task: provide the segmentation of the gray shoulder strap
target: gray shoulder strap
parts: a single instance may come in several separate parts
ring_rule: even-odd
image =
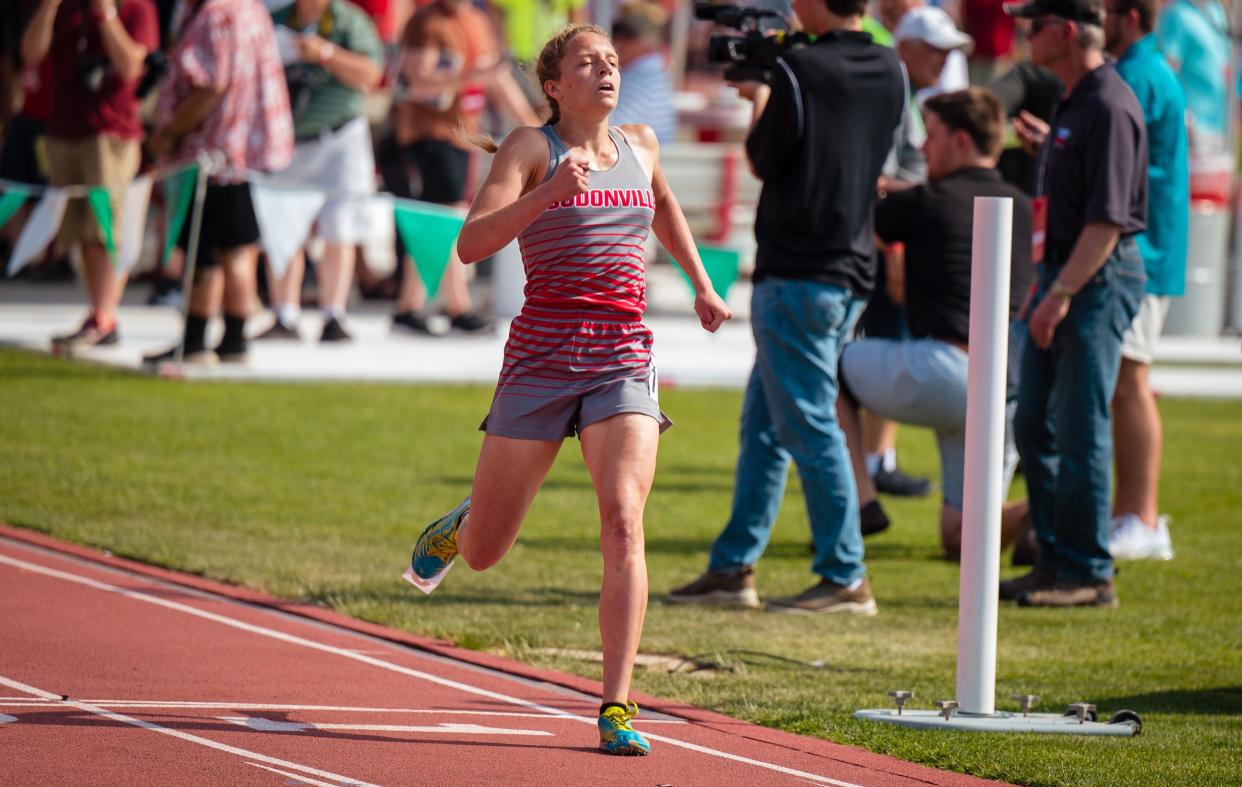
[[[549,163],[543,180],[545,182],[551,178],[561,161],[568,152],[568,148],[550,125],[539,126],[539,130],[543,133],[549,144]]]

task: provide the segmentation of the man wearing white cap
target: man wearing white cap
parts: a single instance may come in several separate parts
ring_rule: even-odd
[[[965,80],[960,84],[945,84],[945,78],[953,76],[946,71],[949,59],[956,51],[962,60],[973,46],[973,38],[959,30],[946,12],[934,6],[920,6],[911,9],[904,15],[893,32],[898,52],[910,75],[913,88],[917,91],[934,88],[936,93],[966,88]]]
[[[969,73],[965,54],[955,47],[950,47],[952,51],[940,76],[924,89],[918,97],[922,100],[935,93],[955,91],[969,87]],[[910,12],[931,5],[923,0],[874,0],[874,6],[877,17],[886,29],[896,38],[896,32],[902,21]]]

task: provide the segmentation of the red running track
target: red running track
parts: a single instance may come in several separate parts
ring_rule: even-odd
[[[17,529],[0,526],[0,780],[7,784],[491,785],[787,785],[985,784],[982,780],[926,768],[854,748],[771,730],[656,698],[638,697],[645,710],[635,725],[652,739],[653,755],[643,758],[617,758],[598,753],[595,720],[598,684],[425,640],[313,608],[292,607],[251,592],[125,561]]]

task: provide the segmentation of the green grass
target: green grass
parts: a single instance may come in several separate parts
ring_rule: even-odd
[[[541,648],[598,648],[595,601],[601,576],[593,494],[575,442],[567,442],[510,556],[483,575],[460,567],[434,595],[425,599],[398,579],[417,531],[467,492],[490,390],[480,387],[188,383],[160,380],[0,350],[0,520],[135,558],[257,588],[279,596],[318,601],[350,615],[596,678],[598,666],[542,654]],[[930,765],[1029,784],[1221,784],[1242,782],[1242,575],[1238,562],[1242,500],[1242,402],[1161,401],[1167,440],[1162,509],[1173,515],[1176,561],[1124,565],[1119,581],[1119,611],[1001,609],[997,693],[1004,707],[1015,692],[1040,694],[1048,710],[1079,700],[1094,701],[1105,715],[1126,707],[1144,715],[1145,733],[1132,740],[916,732],[854,721],[853,709],[887,706],[889,688],[915,689],[917,707],[954,694],[958,571],[938,556],[934,501],[891,502],[894,529],[868,543],[868,561],[882,614],[872,619],[809,618],[665,606],[661,594],[698,574],[730,504],[739,392],[671,390],[661,400],[678,425],[666,435],[646,520],[652,595],[643,652],[706,656],[725,667],[705,675],[638,672],[637,688],[771,726],[857,745]],[[797,592],[811,583],[804,508],[795,476],[757,580],[764,596]],[[900,437],[903,466],[916,473],[936,474],[933,444],[926,433],[906,428]],[[820,669],[748,652],[826,664]]]

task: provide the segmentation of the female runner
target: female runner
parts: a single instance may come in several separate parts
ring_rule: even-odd
[[[527,279],[523,312],[512,322],[495,397],[482,427],[485,434],[469,497],[421,533],[405,578],[430,593],[459,554],[476,571],[495,565],[513,545],[524,518],[564,439],[577,434],[598,500],[604,575],[598,611],[603,653],[603,694],[598,723],[601,749],[612,754],[646,755],[649,742],[629,725],[638,710],[628,697],[648,596],[642,516],[653,479],[659,433],[671,424],[659,409],[651,332],[640,320],[646,304],[644,246],[651,230],[689,276],[696,293],[694,308],[704,329],[714,332],[732,314],[710,285],[684,217],[660,169],[655,135],[647,125],[608,126],[620,86],[617,54],[605,33],[597,26],[579,25],[563,29],[543,47],[536,70],[553,114],[545,127],[520,127],[506,137],[469,212],[457,245],[463,263],[478,261],[518,238]]]

